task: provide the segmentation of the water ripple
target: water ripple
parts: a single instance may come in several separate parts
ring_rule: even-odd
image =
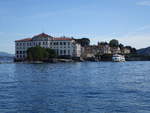
[[[83,63],[68,63],[46,64],[1,64],[0,67],[0,113],[150,113],[150,79],[149,75],[150,71],[150,62],[127,62],[123,63],[101,62],[85,62]]]

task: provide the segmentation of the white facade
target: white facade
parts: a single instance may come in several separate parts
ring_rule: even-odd
[[[67,56],[76,57],[80,57],[81,53],[81,45],[76,43],[74,39],[70,38],[63,38],[65,37],[59,38],[55,38],[43,33],[38,35],[37,35],[32,38],[28,38],[20,40],[16,40],[15,43],[15,47],[16,59],[21,60],[26,58],[27,56],[27,52],[28,48],[39,46],[46,48],[50,48],[54,50],[56,51],[54,52],[56,52],[58,56]]]

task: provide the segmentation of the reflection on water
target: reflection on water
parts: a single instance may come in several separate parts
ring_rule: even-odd
[[[89,62],[85,63],[69,63],[47,64],[0,64],[0,112],[5,113],[149,113],[150,111],[150,76],[149,78],[150,70],[150,62],[128,62],[122,63],[100,62],[96,63]]]

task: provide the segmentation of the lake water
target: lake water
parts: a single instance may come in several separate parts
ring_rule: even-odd
[[[150,62],[126,62],[122,63],[102,62],[86,62],[82,63],[68,63],[46,64],[0,64],[0,113],[150,113]]]

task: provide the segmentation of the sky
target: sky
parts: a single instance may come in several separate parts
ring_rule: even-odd
[[[73,37],[78,38],[84,38],[82,37],[90,38],[92,44],[97,44],[98,41],[109,41],[112,39],[117,39],[121,43],[125,45],[130,45],[137,48],[137,49],[146,47],[150,46],[150,0],[0,0],[0,51],[12,53],[16,52],[15,51],[15,43],[14,41],[19,39],[31,37],[35,35],[39,34],[43,32],[56,37],[63,36]]]

